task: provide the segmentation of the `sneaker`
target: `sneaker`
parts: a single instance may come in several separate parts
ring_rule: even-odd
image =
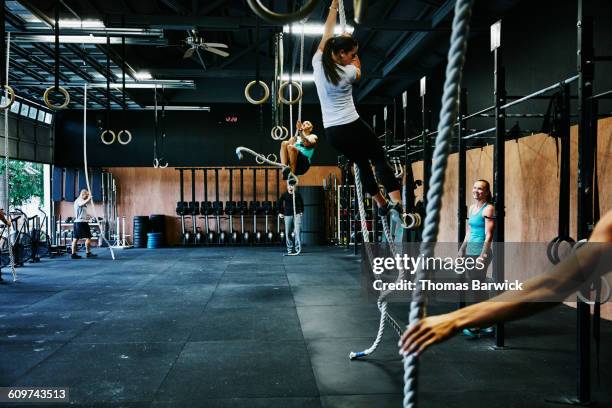
[[[76,254],[71,254],[71,259],[80,259],[83,257],[79,255],[75,253]]]
[[[290,167],[286,167],[282,170],[283,180],[287,180],[291,171]]]
[[[467,328],[462,331],[462,333],[466,336],[472,338],[479,338],[481,337],[480,333],[480,329],[476,328]]]
[[[90,252],[91,253],[86,253],[86,258],[91,258],[99,256],[95,254]]]
[[[294,254],[295,252],[291,249],[286,251],[288,252],[283,255],[285,256],[290,256]]]
[[[490,336],[494,335],[495,331],[495,330],[493,326],[489,326],[480,330],[480,333],[484,336]]]

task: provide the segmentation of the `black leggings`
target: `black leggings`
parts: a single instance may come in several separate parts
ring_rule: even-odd
[[[385,153],[381,144],[374,132],[363,119],[359,119],[348,124],[333,126],[325,129],[325,133],[328,141],[333,147],[357,165],[360,171],[361,179],[366,191],[372,196],[380,192],[379,187],[371,168],[370,162],[374,165],[378,179],[383,185],[387,193],[394,191],[399,190],[400,185],[385,157]]]

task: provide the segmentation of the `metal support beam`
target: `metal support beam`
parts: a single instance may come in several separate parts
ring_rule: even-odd
[[[494,242],[496,246],[493,261],[493,277],[496,282],[504,282],[504,253],[505,229],[504,225],[505,221],[505,153],[506,127],[505,110],[502,106],[506,104],[505,73],[500,45],[493,50],[494,66],[494,84],[495,128],[494,159],[494,176],[495,216]],[[504,347],[505,337],[504,323],[497,323],[495,333],[495,347],[499,349]]]
[[[578,111],[579,115],[578,132],[579,136],[578,145],[578,166],[577,189],[578,193],[577,212],[577,240],[588,238],[590,233],[589,229],[593,223],[593,192],[591,187],[593,183],[593,144],[593,133],[591,117],[590,99],[593,94],[594,66],[593,18],[593,0],[578,0],[577,43],[577,70],[579,75],[578,84]],[[590,347],[590,306],[578,299],[577,304],[577,346],[578,350],[577,363],[578,367],[577,390],[577,404],[590,404],[591,395],[590,360],[591,356]]]
[[[409,55],[416,49],[429,34],[428,32],[419,32],[409,37],[394,56],[382,68],[383,77],[385,77],[391,72]],[[449,16],[453,9],[455,2],[454,0],[448,0],[431,16],[431,24],[435,29],[443,20]],[[361,90],[356,99],[360,101],[379,85],[382,83],[383,79],[377,79],[367,83]]]

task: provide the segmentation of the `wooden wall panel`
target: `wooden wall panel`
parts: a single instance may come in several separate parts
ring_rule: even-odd
[[[559,166],[556,149],[555,140],[547,135],[538,134],[513,141],[506,142],[506,215],[505,222],[506,242],[547,242],[557,235],[559,185],[558,172]],[[612,209],[612,146],[612,118],[600,120],[598,126],[598,168],[601,214]],[[449,158],[445,186],[445,194],[443,198],[438,241],[443,242],[456,242],[457,230],[457,202],[458,154],[452,154]],[[467,198],[467,205],[471,205],[471,184],[479,178],[487,179],[493,187],[493,146],[488,146],[481,149],[472,149],[467,152],[467,170],[466,174]],[[572,126],[571,133],[570,229],[572,237],[576,237],[577,167],[577,126]],[[522,265],[521,260],[507,258],[507,275],[520,278],[528,265]],[[416,180],[422,178],[422,162],[417,162],[412,165]],[[603,305],[602,315],[612,320],[612,305]],[[417,197],[422,197],[422,189],[418,188]]]
[[[166,225],[169,244],[174,245],[180,243],[180,219],[176,214],[176,204],[180,196],[179,173],[175,168],[160,169],[136,167],[107,168],[117,180],[118,196],[118,213],[126,218],[128,234],[132,234],[132,220],[135,215],[163,214],[167,216]],[[335,166],[313,166],[306,175],[299,177],[300,186],[322,186],[322,180],[331,173],[341,178],[339,169]],[[219,170],[219,188],[220,198],[224,203],[229,200],[229,172],[227,168]],[[245,201],[251,201],[253,197],[253,170],[244,170]],[[256,179],[257,201],[264,201],[265,171],[258,167]],[[61,202],[56,204],[56,215],[65,218],[74,216],[73,202]],[[204,201],[203,171],[196,171],[196,201]],[[270,170],[268,178],[269,193],[268,200],[276,201],[276,171]],[[184,171],[184,201],[191,201],[191,171]],[[214,171],[208,170],[208,200],[215,201],[215,180]],[[235,169],[233,176],[233,201],[239,201],[240,181],[239,171]],[[280,179],[280,193],[286,192],[286,182]],[[264,230],[263,216],[258,218],[258,230]],[[239,217],[234,217],[234,228],[239,228]],[[203,220],[198,220],[198,225],[204,230]],[[228,229],[226,221],[222,221],[222,229]],[[210,228],[217,228],[211,217]],[[247,227],[252,228],[250,218]]]

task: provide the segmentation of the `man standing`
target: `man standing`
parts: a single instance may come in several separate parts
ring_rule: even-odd
[[[0,209],[0,221],[6,225],[6,228],[10,228],[11,226],[10,222],[7,219],[4,212],[4,209]],[[4,281],[2,277],[1,270],[0,271],[0,284],[4,283]],[[7,235],[7,239],[11,240],[10,235],[10,230]],[[9,245],[7,246],[8,250],[12,250],[12,247]]]
[[[74,203],[75,219],[73,226],[73,231],[72,252],[71,259],[78,259],[83,258],[76,253],[77,245],[79,239],[85,239],[86,253],[87,258],[95,257],[98,255],[91,253],[91,233],[88,220],[87,205],[91,200],[91,194],[85,189],[83,189]]]
[[[289,185],[287,191],[278,199],[278,210],[281,218],[284,218],[286,243],[288,255],[292,255],[296,253],[300,247],[300,233],[301,219],[304,209],[303,199],[299,193],[295,191],[295,186]],[[293,197],[295,193],[296,215],[294,218]]]

